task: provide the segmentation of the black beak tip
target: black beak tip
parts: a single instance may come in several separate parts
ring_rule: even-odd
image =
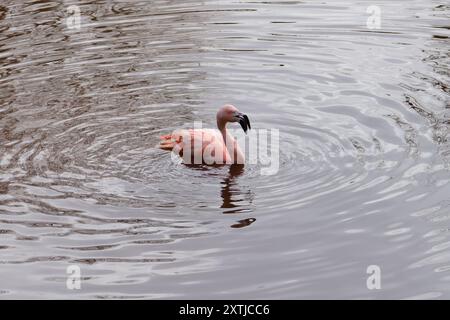
[[[241,126],[245,133],[247,133],[247,125],[245,121],[244,120],[240,120],[239,122]]]
[[[249,129],[251,129],[251,127],[249,119],[247,115],[242,115],[240,120],[239,122],[242,128],[246,134]]]
[[[247,115],[244,115],[244,118],[248,126],[248,129],[251,129],[251,127],[249,119]]]

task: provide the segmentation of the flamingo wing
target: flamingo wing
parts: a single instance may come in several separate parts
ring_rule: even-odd
[[[220,133],[216,130],[206,129],[190,129],[186,130],[178,130],[170,135],[165,135],[161,136],[160,148],[166,150],[172,150],[178,153],[186,163],[187,160],[196,161],[200,160],[202,163],[213,164],[219,164],[228,163],[230,160],[230,156],[224,143]]]

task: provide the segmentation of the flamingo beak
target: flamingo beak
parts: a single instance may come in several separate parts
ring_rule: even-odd
[[[249,119],[247,115],[240,113],[238,113],[237,118],[238,116],[239,122],[240,124],[245,133],[247,133],[247,130],[250,129],[251,129],[251,127]]]

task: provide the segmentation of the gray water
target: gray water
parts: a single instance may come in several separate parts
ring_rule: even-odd
[[[450,298],[450,137],[449,52],[450,4],[444,0],[316,1],[174,1],[48,1],[2,0],[0,7],[0,299],[27,298],[217,298],[292,299],[327,298],[361,299]],[[279,170],[273,175],[261,175],[262,164],[249,164],[244,167],[189,167],[172,161],[169,153],[156,149],[159,135],[200,122],[214,128],[217,108],[230,102],[249,115],[254,129],[280,130]],[[66,289],[67,267],[75,264],[81,268],[81,290]],[[366,8],[375,4],[381,8],[381,29],[368,29]],[[366,285],[369,265],[380,266],[381,290],[369,290]],[[67,23],[69,5],[78,5],[81,11],[80,30]]]

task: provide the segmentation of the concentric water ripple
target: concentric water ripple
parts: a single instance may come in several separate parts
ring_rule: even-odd
[[[449,298],[449,214],[450,201],[449,84],[449,6],[442,1],[381,1],[382,29],[367,29],[367,8],[372,1],[335,2],[183,1],[10,1],[0,4],[0,298],[70,297],[84,298]],[[156,148],[160,135],[201,122],[206,127],[214,127],[217,107],[232,102],[250,117],[253,129],[248,136],[239,133],[240,142],[261,141],[261,131],[279,132],[279,151],[260,154],[255,163],[229,167],[186,166],[172,160],[170,154]],[[81,266],[83,289],[76,292],[66,289],[66,268],[72,264]],[[366,288],[367,265],[381,266],[384,289],[372,292]],[[67,27],[68,6],[77,5],[81,13],[81,30]],[[265,175],[269,160],[278,169],[273,175]],[[269,138],[268,148],[276,144]]]

